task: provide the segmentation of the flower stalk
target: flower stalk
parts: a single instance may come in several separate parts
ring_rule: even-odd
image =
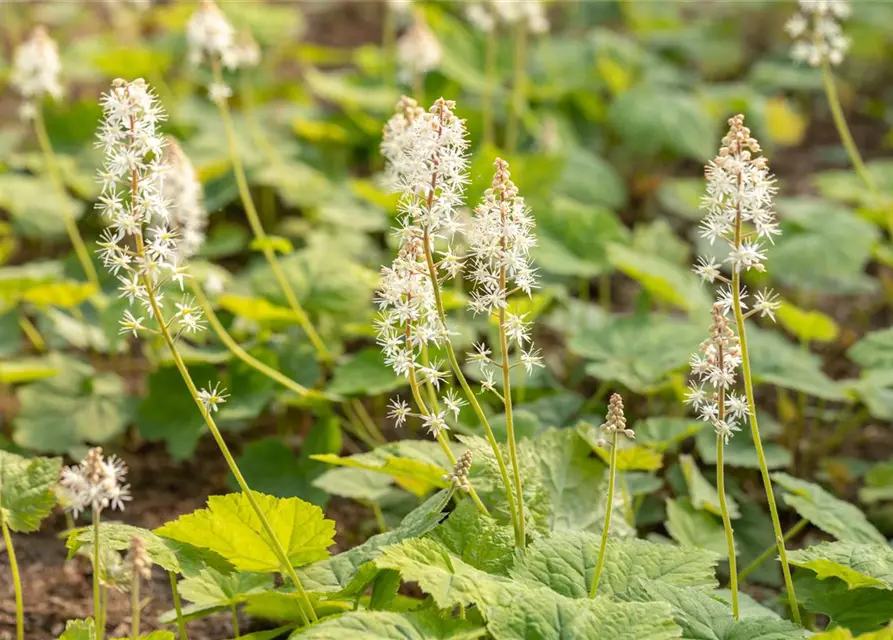
[[[611,449],[608,474],[608,491],[605,514],[596,567],[589,593],[590,598],[595,598],[605,562],[607,542],[609,537],[614,500],[617,465],[618,433],[630,438],[635,438],[632,429],[627,428],[622,399],[619,394],[615,393],[610,398],[606,422],[602,425],[602,429],[611,436],[610,445]]]
[[[16,554],[14,548],[10,530],[4,517],[0,513],[0,524],[7,554],[9,560],[10,570],[14,588],[16,624],[16,640],[24,640],[24,614],[23,593],[21,579]]]
[[[176,615],[176,619],[180,640],[188,640],[185,623],[182,610],[182,606],[178,587],[176,574],[172,571],[168,571],[171,588],[173,602]]]

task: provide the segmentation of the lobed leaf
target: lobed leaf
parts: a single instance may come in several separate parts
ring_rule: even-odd
[[[893,550],[886,544],[863,544],[842,541],[822,543],[800,550],[793,551],[788,554],[790,564],[814,571],[820,580],[831,577],[840,578],[852,589],[870,587],[885,589],[893,589]]]
[[[113,522],[100,522],[99,536],[101,548],[109,549],[117,551],[126,551],[129,547],[133,538],[137,537],[144,543],[146,551],[152,561],[166,570],[179,573],[183,570],[180,562],[170,542],[163,539],[151,531],[142,528],[127,524]],[[92,526],[70,531],[66,540],[66,546],[69,550],[69,558],[73,557],[82,547],[93,545],[94,531]]]
[[[57,501],[53,488],[58,484],[62,461],[58,458],[34,458],[28,459],[0,449],[0,521],[5,521],[11,530],[22,533],[33,532],[40,528],[41,521],[50,514]]]

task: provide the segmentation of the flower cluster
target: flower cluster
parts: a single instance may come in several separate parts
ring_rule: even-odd
[[[243,32],[237,39],[235,29],[226,17],[212,0],[202,0],[201,6],[192,15],[187,25],[187,37],[190,62],[196,65],[204,61],[212,65],[221,64],[229,70],[258,66],[262,52],[249,32]],[[224,82],[213,82],[209,87],[209,96],[212,101],[217,102],[225,101],[232,96],[232,88]]]
[[[43,27],[37,27],[30,36],[15,49],[10,82],[25,99],[20,113],[25,120],[34,116],[35,102],[47,94],[57,100],[62,94],[60,79],[61,64],[57,46]]]
[[[442,477],[443,481],[448,481],[454,489],[460,489],[467,492],[471,490],[471,486],[469,480],[469,474],[473,458],[473,452],[469,449],[462,453],[457,459],[453,469]]]
[[[635,437],[633,430],[627,426],[622,398],[619,394],[615,393],[610,398],[605,423],[600,426],[607,435],[621,434],[631,439]]]
[[[100,256],[104,264],[120,281],[120,296],[129,300],[131,305],[139,304],[149,317],[153,317],[164,295],[159,288],[167,282],[174,281],[182,288],[187,274],[178,245],[178,235],[170,226],[170,217],[162,186],[165,167],[162,158],[166,142],[157,127],[166,116],[157,99],[142,79],[129,82],[119,79],[113,82],[111,90],[102,97],[103,120],[99,130],[97,146],[103,149],[105,160],[98,177],[102,187],[97,207],[109,223],[98,242]],[[176,305],[177,313],[168,320],[180,331],[195,332],[202,328],[201,312],[188,296]],[[128,310],[122,322],[122,333],[141,331],[143,317],[136,318]]]
[[[443,405],[443,409],[419,413],[413,412],[408,403],[399,398],[392,399],[389,404],[388,416],[394,420],[397,427],[402,427],[410,416],[421,420],[423,426],[436,438],[443,432],[450,429],[446,419],[452,415],[452,419],[457,419],[461,408],[466,405],[465,401],[458,397],[454,390],[450,387],[441,399]]]
[[[508,24],[525,23],[528,31],[535,34],[546,33],[549,29],[549,21],[541,0],[491,0],[492,9],[502,22]]]
[[[244,69],[257,67],[260,63],[261,59],[261,49],[249,30],[243,30],[238,35],[233,44],[223,55],[223,62],[226,67],[230,69]]]
[[[705,172],[707,183],[706,195],[702,199],[702,207],[707,213],[700,225],[700,235],[712,244],[718,240],[727,243],[729,251],[724,261],[737,273],[748,270],[765,271],[764,261],[766,257],[764,242],[773,243],[774,236],[782,234],[773,209],[773,198],[777,190],[774,176],[769,172],[767,160],[761,153],[761,147],[744,124],[744,116],[738,115],[729,120],[730,130],[724,138],[718,156],[707,165]],[[701,257],[693,270],[705,281],[731,283],[721,272],[721,266],[711,257]],[[781,305],[771,292],[763,292],[757,298],[752,313],[758,312],[774,319],[774,311]],[[718,295],[727,313],[732,306],[733,292],[725,290]],[[739,295],[745,308],[746,291],[742,290]]]
[[[456,210],[462,199],[467,178],[467,143],[464,122],[453,114],[454,103],[440,98],[427,113],[405,97],[397,106],[397,114],[386,124],[381,150],[387,162],[387,173],[392,189],[401,193],[398,255],[390,267],[383,267],[381,283],[376,297],[381,315],[377,322],[379,343],[383,349],[388,364],[400,375],[415,375],[417,370],[426,381],[438,387],[444,376],[437,363],[427,366],[419,365],[419,358],[428,345],[439,346],[449,335],[439,317],[431,271],[439,278],[441,273],[454,277],[462,266],[449,247],[439,260],[435,256],[435,240],[449,241],[459,228]]]
[[[430,29],[422,17],[416,16],[410,28],[397,40],[397,60],[403,80],[408,81],[417,76],[422,75],[438,67],[443,56],[443,50],[435,35]]]
[[[833,65],[840,65],[850,45],[850,39],[843,34],[839,21],[847,19],[852,11],[848,0],[800,0],[800,12],[789,19],[785,26],[786,31],[795,41],[791,54],[794,60],[818,67],[826,60]]]
[[[726,444],[734,433],[741,430],[738,424],[746,418],[749,413],[746,398],[733,392],[736,385],[737,371],[742,362],[739,341],[733,330],[729,327],[722,306],[718,302],[713,309],[713,321],[710,328],[710,337],[701,344],[699,349],[700,353],[693,354],[691,361],[692,374],[697,380],[690,383],[689,391],[686,396],[686,402],[692,405],[703,420],[712,424],[718,436],[723,438]]]
[[[490,187],[484,194],[482,203],[476,207],[467,238],[470,264],[469,275],[474,285],[469,308],[475,313],[498,314],[508,342],[520,350],[519,363],[530,375],[534,367],[543,367],[539,349],[533,349],[530,335],[531,325],[525,321],[526,314],[518,315],[507,310],[509,296],[519,291],[529,295],[537,285],[535,269],[531,266],[530,251],[537,243],[532,231],[535,221],[512,180],[508,163],[497,157],[494,177]],[[480,366],[484,379],[482,385],[485,390],[495,391],[490,349],[479,343],[468,357]]]
[[[177,247],[179,258],[188,259],[197,253],[204,242],[208,216],[202,204],[202,188],[192,164],[176,140],[168,136],[163,156],[163,162],[166,167],[162,183],[162,195],[167,204],[171,221],[180,238]]]
[[[209,386],[198,391],[198,397],[206,413],[210,414],[217,411],[220,405],[224,404],[229,397],[225,388],[220,388],[219,382],[213,388]]]
[[[62,500],[76,518],[84,510],[101,511],[109,507],[123,511],[125,502],[130,500],[129,485],[123,483],[127,470],[125,463],[113,455],[105,460],[102,455],[102,449],[97,447],[90,450],[82,461],[78,465],[63,468],[60,481],[60,492]]]
[[[478,30],[483,33],[489,33],[493,31],[496,26],[496,16],[487,7],[485,3],[481,2],[468,2],[464,3],[465,16],[469,23]]]
[[[151,574],[152,562],[146,549],[143,539],[134,535],[131,539],[127,554],[127,562],[134,575],[139,576],[146,580],[151,579]]]

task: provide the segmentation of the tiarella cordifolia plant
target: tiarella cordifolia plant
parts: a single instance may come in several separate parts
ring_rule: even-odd
[[[387,363],[399,374],[408,378],[423,421],[440,442],[452,463],[454,459],[443,436],[449,412],[457,418],[462,402],[451,391],[442,398],[444,409],[437,409],[435,391],[448,376],[439,363],[428,363],[428,346],[445,348],[454,375],[484,428],[500,469],[518,546],[523,546],[525,539],[520,490],[520,472],[516,470],[514,493],[503,457],[488,421],[461,369],[451,343],[440,291],[442,281],[459,276],[463,262],[452,250],[450,242],[460,227],[457,214],[467,181],[467,146],[465,123],[454,114],[455,103],[439,98],[426,113],[412,100],[404,97],[397,106],[397,112],[385,127],[381,150],[387,162],[386,174],[393,189],[401,193],[398,255],[393,265],[383,269],[378,301],[382,313],[377,322],[379,338]],[[502,277],[496,276],[495,286],[502,291],[481,289],[480,311],[489,310],[505,302],[508,266],[495,264],[506,248],[485,247],[486,237],[478,241],[478,270],[482,280],[486,269],[501,269]],[[509,182],[497,197],[507,196],[480,214],[492,223],[494,205],[509,217],[524,213],[523,202],[516,208],[515,192]],[[392,403],[391,416],[402,423],[411,413],[405,402],[398,400]],[[523,222],[502,218],[501,234],[517,233]],[[517,341],[521,341],[526,330],[518,317],[509,330]],[[427,407],[420,390],[419,380],[429,388],[432,407]],[[511,456],[515,457],[514,436],[509,418],[509,444]],[[504,353],[503,368],[507,378],[509,369],[507,348]],[[509,277],[530,278],[529,268]],[[476,231],[493,234],[482,222]],[[473,229],[469,234],[469,244],[475,242]],[[438,252],[435,242],[446,244]],[[509,180],[506,171],[499,184]],[[509,248],[515,256],[521,248]],[[510,417],[510,399],[506,406]],[[506,387],[504,398],[511,395]]]
[[[151,580],[151,571],[152,563],[146,550],[144,541],[138,535],[131,538],[127,554],[127,564],[131,573],[131,614],[132,618],[131,629],[132,640],[138,640],[140,632],[140,580]]]
[[[773,201],[777,187],[759,143],[744,124],[744,115],[737,115],[729,120],[729,132],[724,136],[717,157],[706,166],[707,189],[701,205],[707,213],[701,224],[701,235],[712,244],[718,240],[726,244],[729,252],[722,262],[731,272],[731,279],[725,276],[713,258],[701,258],[693,270],[706,281],[727,283],[728,287],[720,292],[715,306],[716,312],[724,315],[733,314],[736,325],[746,403],[739,413],[748,416],[764,485],[794,620],[799,624],[800,618],[775,499],[761,440],[756,414],[752,375],[746,340],[745,319],[755,314],[772,319],[781,302],[770,292],[761,292],[755,299],[751,310],[745,314],[747,294],[741,283],[742,273],[752,270],[764,272],[766,255],[763,244],[781,233],[775,215]],[[695,386],[689,397],[692,402],[698,401],[703,416],[712,420],[714,409],[708,397],[699,398],[699,389]],[[710,368],[713,373],[711,384],[734,383],[727,364]],[[730,413],[724,415],[724,422],[720,425],[717,402],[715,427],[719,435],[718,446],[732,430],[728,423]],[[697,359],[693,364],[699,369],[710,365]],[[719,338],[726,330],[715,325]]]
[[[799,0],[800,12],[792,17],[785,25],[785,30],[796,41],[790,55],[798,62],[805,62],[814,67],[820,67],[824,60],[835,66],[842,62],[850,45],[850,39],[844,35],[839,21],[847,19],[851,13],[850,0]]]
[[[618,435],[622,435],[630,439],[635,437],[634,431],[627,426],[622,398],[619,394],[613,393],[610,399],[605,423],[601,425],[602,430],[610,437],[609,445],[611,449],[608,473],[608,486],[604,520],[595,572],[589,591],[590,598],[595,598],[606,558],[607,543],[611,528],[611,518],[614,507],[616,471],[617,463]]]
[[[400,80],[411,85],[417,98],[422,99],[424,76],[439,66],[443,55],[442,47],[421,14],[416,14],[411,26],[399,39],[396,44],[396,54]]]
[[[229,67],[238,63],[241,57],[235,53],[235,29],[212,0],[203,0],[198,10],[192,15],[187,26],[187,37],[190,61],[194,66],[204,62],[209,64],[218,71],[220,64]],[[232,94],[232,88],[222,80],[222,76],[218,73],[209,88],[209,96],[213,102],[225,102]]]
[[[58,100],[62,95],[62,88],[60,80],[61,64],[57,45],[43,27],[37,27],[23,43],[16,48],[12,64],[12,71],[10,82],[25,100],[20,108],[23,119],[33,119],[37,108],[36,104],[47,95]]]
[[[103,639],[105,627],[103,616],[101,588],[100,537],[99,532],[101,512],[108,508],[123,510],[125,501],[130,500],[129,486],[123,482],[127,471],[126,465],[116,457],[103,458],[101,448],[92,448],[79,465],[63,469],[60,481],[60,496],[63,503],[77,517],[79,513],[89,510],[92,514],[93,538],[92,560],[93,564],[93,612],[99,640]]]
[[[161,194],[165,201],[171,227],[178,235],[177,250],[179,259],[187,260],[198,252],[204,242],[208,218],[202,202],[202,188],[192,164],[176,140],[168,136],[162,158],[165,170],[161,178]]]

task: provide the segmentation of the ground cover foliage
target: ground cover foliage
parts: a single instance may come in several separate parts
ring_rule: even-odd
[[[0,114],[0,514],[8,619],[0,616],[0,638],[204,638],[206,620],[229,620],[221,638],[559,638],[739,640],[893,638],[893,438],[893,332],[889,327],[893,189],[887,89],[893,8],[883,3],[832,0],[799,3],[551,2],[220,3],[4,3]],[[19,550],[60,522],[58,544],[88,577],[83,614],[49,635],[29,610],[28,569]],[[182,465],[211,454],[222,456],[229,482],[192,513],[171,512],[162,526],[140,526],[140,457],[162,456]],[[163,578],[171,607],[147,616],[146,583]],[[351,532],[326,511],[336,501],[355,505]],[[131,600],[129,617],[110,620],[109,598]]]

